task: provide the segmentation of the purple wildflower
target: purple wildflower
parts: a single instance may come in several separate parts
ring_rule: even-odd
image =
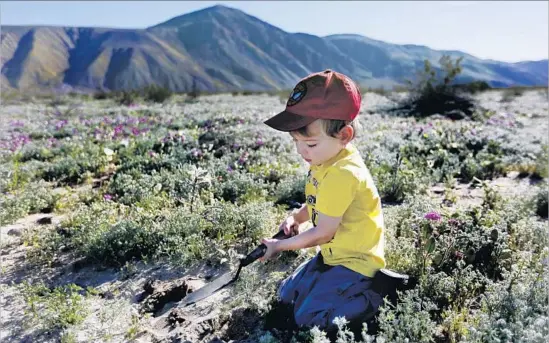
[[[112,198],[112,195],[108,194],[104,194],[103,199],[104,197],[104,200],[108,201],[112,200],[113,196]]]
[[[30,137],[26,135],[19,135],[12,138],[11,146],[10,150],[13,152],[14,152],[23,146],[31,141]]]
[[[256,143],[258,146],[262,146],[264,143],[261,137],[259,137],[256,141]]]
[[[56,130],[59,130],[65,126],[68,122],[67,120],[60,120],[62,121],[58,121],[55,126]]]
[[[117,125],[114,130],[114,135],[116,136],[121,134],[123,130],[123,126],[121,125]]]
[[[132,134],[136,136],[140,134],[140,130],[137,128],[135,127],[131,129],[132,133]]]
[[[436,212],[432,211],[424,215],[424,218],[430,220],[434,221],[438,221],[442,218],[440,214]]]
[[[23,122],[18,120],[13,120],[15,121],[11,121],[11,126],[14,127],[23,127],[24,125],[24,123]]]
[[[57,141],[57,139],[52,137],[48,139],[46,147],[47,146],[49,148],[51,148]]]
[[[456,219],[452,218],[448,220],[448,224],[454,226],[458,226],[460,223],[461,222]]]

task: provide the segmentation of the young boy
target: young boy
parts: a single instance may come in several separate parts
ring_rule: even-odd
[[[293,305],[295,323],[300,326],[317,326],[322,329],[333,329],[333,318],[344,317],[350,321],[355,319],[365,321],[374,315],[382,301],[380,295],[371,289],[373,278],[377,270],[385,267],[384,246],[384,223],[379,195],[373,180],[358,151],[350,142],[354,139],[361,102],[361,96],[358,86],[348,77],[331,69],[306,76],[297,84],[286,105],[286,110],[264,122],[274,129],[290,133],[295,142],[298,153],[311,165],[305,190],[306,204],[281,224],[281,230],[293,237],[281,240],[266,238],[261,241],[268,247],[263,260],[269,259],[282,251],[320,246],[320,251],[314,258],[298,267],[296,271],[281,284],[279,294],[281,302]],[[301,223],[312,220],[313,228],[300,233],[298,229]]]

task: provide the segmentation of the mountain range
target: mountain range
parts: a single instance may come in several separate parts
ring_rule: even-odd
[[[303,33],[290,33],[237,9],[218,5],[175,17],[152,27],[140,29],[123,29],[88,27],[38,26],[1,26],[0,84],[3,88],[24,89],[67,86],[83,90],[105,89],[112,90],[140,88],[154,83],[178,91],[188,91],[195,86],[204,91],[271,90],[292,88],[298,80],[310,73],[329,68],[347,74],[363,85],[370,87],[390,87],[404,84],[406,80],[413,78],[428,59],[437,69],[440,57],[446,54],[454,58],[463,57],[460,82],[483,80],[496,87],[548,85],[548,60],[511,63],[483,59],[458,51],[435,50],[425,46],[392,44],[354,34],[340,34],[321,37]]]

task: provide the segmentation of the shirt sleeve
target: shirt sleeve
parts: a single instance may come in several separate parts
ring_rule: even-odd
[[[329,216],[338,217],[342,216],[353,201],[359,185],[359,180],[350,170],[344,169],[333,169],[328,172],[320,184],[317,195],[316,204],[316,210],[321,213]]]

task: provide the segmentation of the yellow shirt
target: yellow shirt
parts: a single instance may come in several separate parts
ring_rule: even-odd
[[[335,217],[343,216],[333,240],[320,246],[321,252],[325,263],[329,265],[342,265],[352,270],[372,278],[376,271],[386,265],[384,253],[385,240],[384,235],[384,223],[380,198],[372,177],[357,149],[350,144],[330,160],[319,166],[311,166],[305,190],[307,207],[313,226],[317,225],[318,212]]]

